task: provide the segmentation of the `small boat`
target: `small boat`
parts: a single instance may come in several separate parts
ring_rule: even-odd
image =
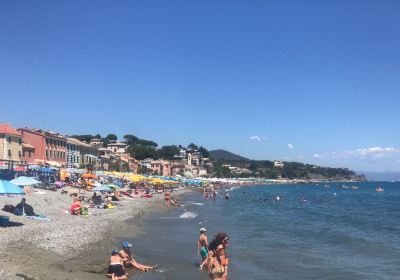
[[[375,192],[384,192],[384,189],[380,187],[377,187],[375,190]]]
[[[359,187],[357,186],[352,186],[353,191],[354,190],[359,189]]]

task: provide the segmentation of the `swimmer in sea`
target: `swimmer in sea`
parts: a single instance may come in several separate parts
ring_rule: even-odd
[[[225,199],[228,200],[229,200],[229,193],[227,192],[225,196]]]

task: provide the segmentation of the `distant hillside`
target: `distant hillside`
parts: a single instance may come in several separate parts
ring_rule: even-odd
[[[400,181],[400,172],[375,172],[359,171],[359,173],[361,173],[365,175],[368,180],[375,181]]]
[[[365,177],[362,175],[358,175],[353,171],[346,168],[334,168],[324,167],[307,164],[296,162],[283,162],[283,167],[279,167],[275,166],[273,161],[265,160],[252,160],[232,153],[225,150],[214,150],[209,152],[210,153],[210,157],[214,162],[213,176],[220,177],[259,177],[273,179],[283,178],[290,179],[319,180],[325,180],[338,181],[345,180],[364,181]],[[226,166],[226,163],[233,167],[239,168],[239,173],[235,168],[231,169]]]
[[[219,150],[215,150],[209,151],[210,158],[211,158],[215,161],[223,160],[234,161],[244,161],[242,162],[250,161],[249,159],[235,154],[228,151],[221,149],[217,149]]]

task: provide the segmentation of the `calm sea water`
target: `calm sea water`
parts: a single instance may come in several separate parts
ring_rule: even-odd
[[[216,201],[204,200],[199,192],[184,195],[181,202],[186,206],[179,208],[166,208],[160,213],[151,216],[144,224],[145,234],[130,240],[139,260],[144,263],[159,263],[160,271],[144,273],[137,272],[133,273],[134,279],[208,279],[207,275],[197,269],[200,258],[195,250],[199,227],[207,227],[209,240],[218,232],[226,232],[230,235],[231,245],[227,251],[230,258],[230,279],[363,279],[400,279],[400,183],[332,183],[313,185],[275,185],[239,188],[230,191],[230,200],[223,199],[221,190]],[[386,190],[382,193],[373,191],[378,185]],[[277,196],[281,197],[279,201],[272,200]]]

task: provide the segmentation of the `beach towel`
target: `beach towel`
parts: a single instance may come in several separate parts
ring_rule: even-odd
[[[29,219],[37,220],[42,221],[50,221],[50,219],[45,216],[41,215],[36,215],[38,216],[25,216]]]

